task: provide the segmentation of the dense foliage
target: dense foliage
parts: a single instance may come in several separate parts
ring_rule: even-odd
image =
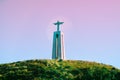
[[[120,80],[120,70],[108,65],[98,63],[94,62],[81,61],[65,60],[66,61],[58,60],[27,60],[29,61],[15,62],[16,63],[2,64],[0,66],[0,80]]]

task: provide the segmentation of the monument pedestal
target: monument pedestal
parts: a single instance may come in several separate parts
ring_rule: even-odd
[[[57,32],[54,32],[53,39],[53,46],[52,55],[52,59],[63,59],[64,61],[65,57],[64,46],[64,36],[63,32],[59,31],[55,31]]]

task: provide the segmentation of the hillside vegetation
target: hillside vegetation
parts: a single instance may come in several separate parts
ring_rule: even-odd
[[[11,63],[7,64],[1,64],[0,67],[0,80],[120,80],[120,70],[115,68],[112,66],[98,63],[94,62],[83,61],[67,60],[64,61],[60,60],[28,60],[29,61],[24,61]]]

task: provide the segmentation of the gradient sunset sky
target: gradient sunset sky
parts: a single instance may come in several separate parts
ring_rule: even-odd
[[[63,21],[64,21],[64,23],[61,27],[61,29],[64,33],[65,41],[65,47],[66,59],[79,60],[95,61],[96,62],[103,63],[115,66],[115,67],[120,68],[120,0],[0,0],[0,63],[6,63],[20,61],[32,59],[51,59],[52,53],[52,45],[53,33],[56,29],[55,25],[52,24],[58,20]]]

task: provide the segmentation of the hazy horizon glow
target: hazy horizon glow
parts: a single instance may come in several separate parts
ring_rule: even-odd
[[[1,0],[0,3],[0,63],[4,63],[20,61],[30,59],[51,59],[52,53],[52,41],[53,33],[56,29],[56,28],[53,24],[53,22],[58,20],[66,22],[65,23],[65,24],[61,26],[61,30],[64,32],[65,40],[65,47],[66,57],[67,59],[80,60],[96,61],[97,62],[113,65],[114,66],[120,68],[120,63],[119,65],[120,57],[120,5],[120,1],[118,0],[49,0],[16,0]]]

